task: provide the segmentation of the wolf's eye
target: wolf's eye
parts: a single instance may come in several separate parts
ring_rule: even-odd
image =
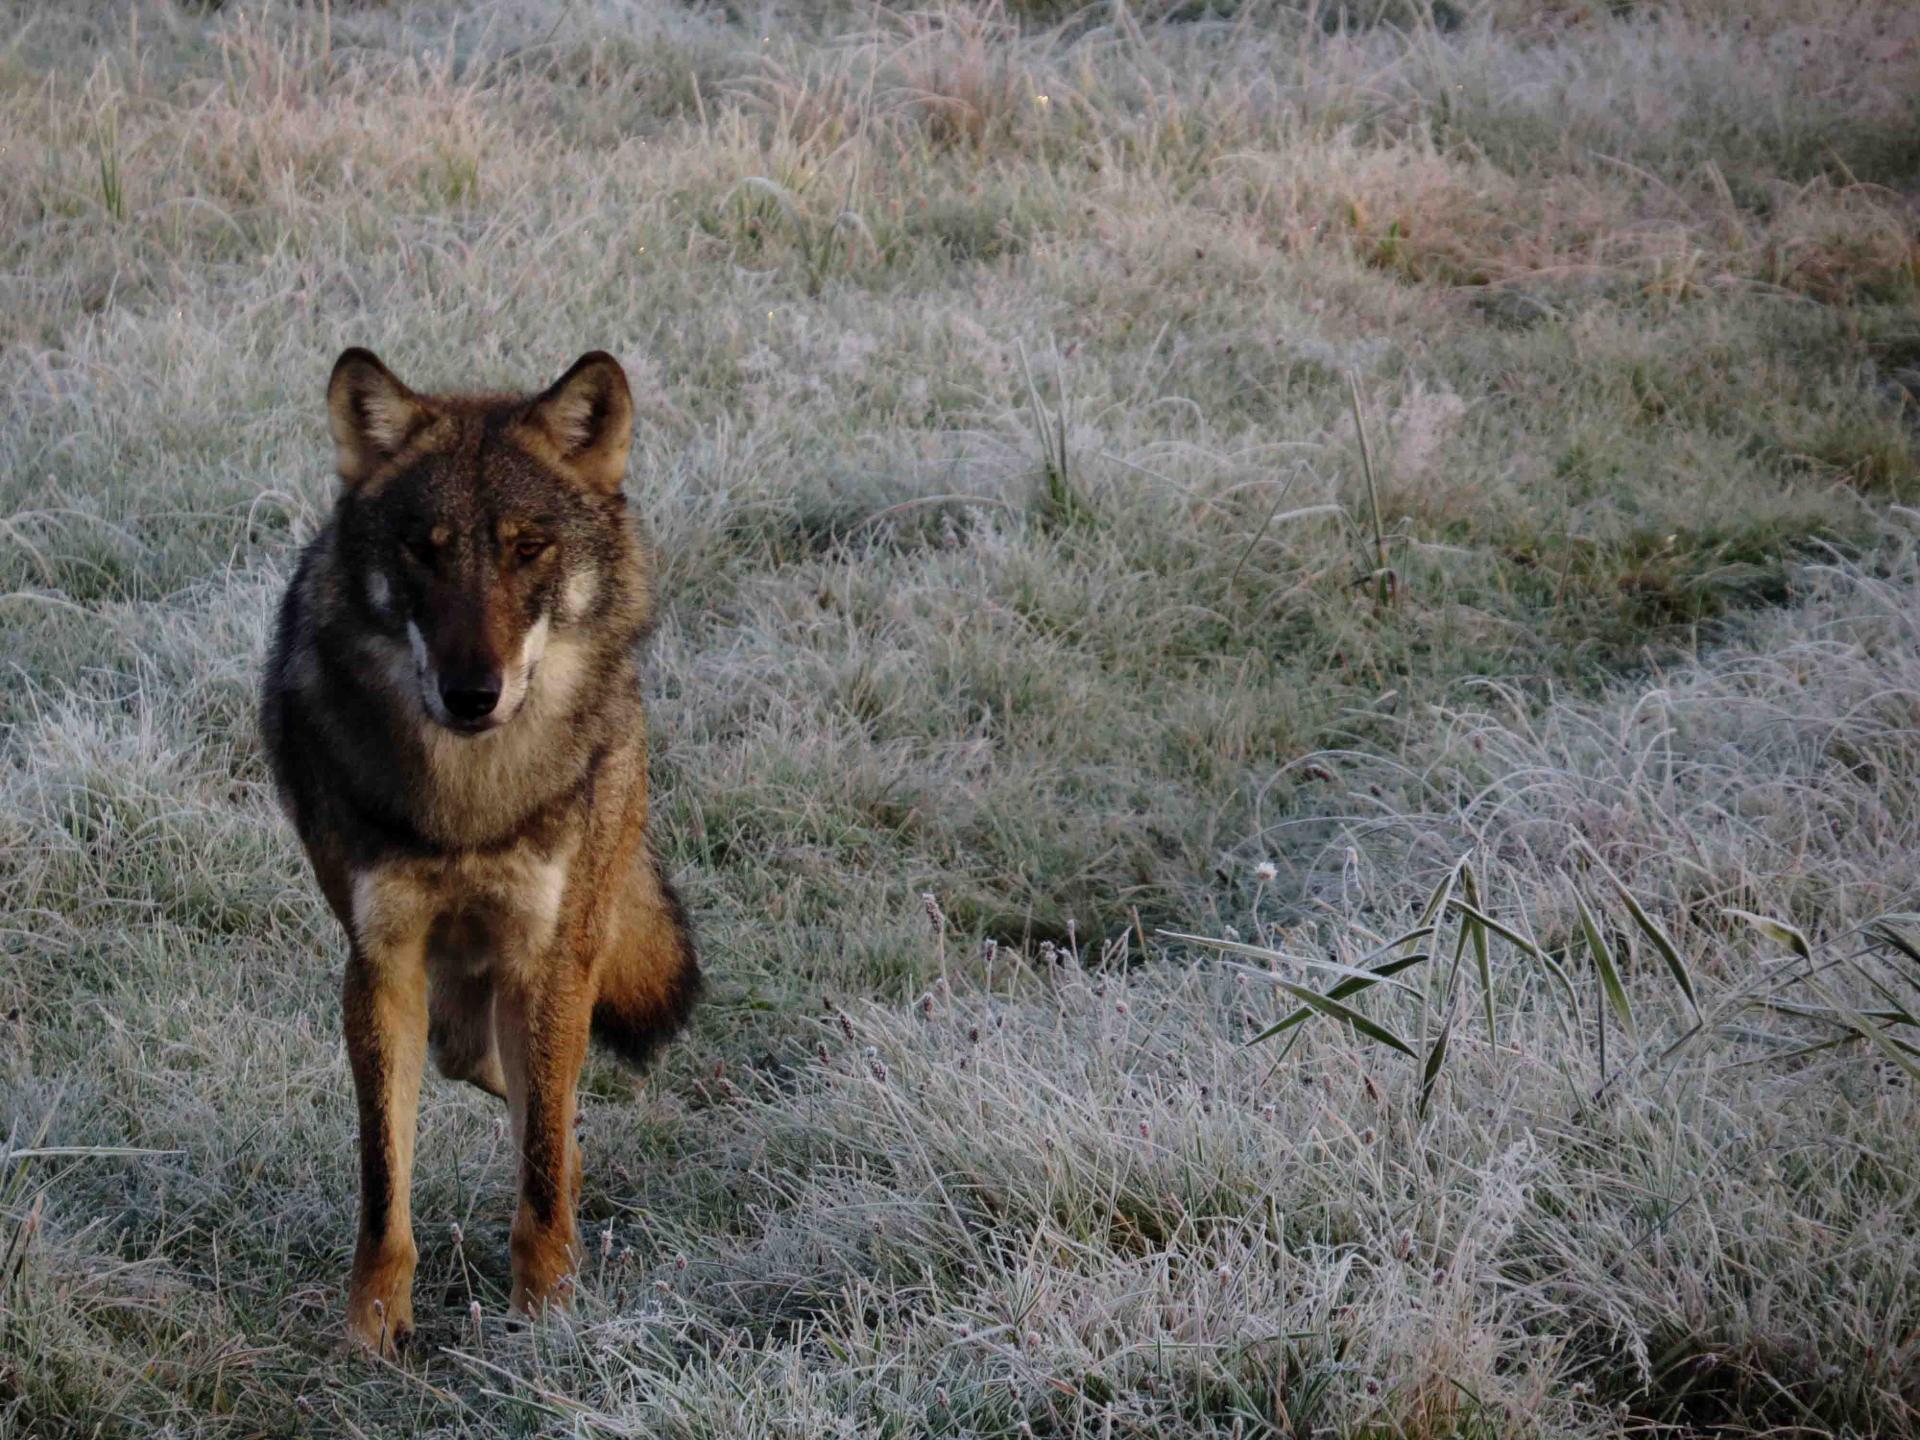
[[[523,561],[535,559],[549,548],[550,542],[540,537],[524,537],[517,541],[514,548],[516,556]]]

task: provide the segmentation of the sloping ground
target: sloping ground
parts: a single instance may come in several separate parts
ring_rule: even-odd
[[[25,1435],[342,1433],[1606,1435],[1631,1421],[1898,1434],[1915,1420],[1914,1090],[1898,1046],[1915,972],[1865,921],[1915,905],[1915,433],[1919,32],[1903,6],[1770,4],[1730,27],[1710,8],[1445,11],[1445,24],[1307,24],[1285,7],[1090,10],[1052,29],[997,9],[719,13],[612,1],[590,6],[9,9],[0,60],[0,964],[0,1430]],[[338,942],[266,792],[250,711],[267,610],[332,491],[318,393],[343,344],[369,342],[418,384],[539,384],[593,344],[620,351],[643,409],[632,490],[659,537],[664,616],[651,667],[662,829],[718,984],[697,1028],[645,1085],[593,1071],[587,1203],[601,1232],[576,1324],[509,1336],[502,1318],[510,1165],[496,1107],[430,1087],[418,1166],[425,1354],[403,1373],[341,1359],[334,1344],[353,1202],[349,1089],[334,1019]],[[1245,1050],[1292,1000],[1159,926],[1254,943],[1278,978],[1321,987],[1422,943],[1436,956],[1353,1000],[1414,1058],[1325,1017]],[[1481,908],[1569,973],[1494,935],[1489,1019],[1470,924],[1393,947],[1463,855]],[[1672,936],[1696,1016],[1608,873]],[[1624,982],[1599,987],[1579,902]]]

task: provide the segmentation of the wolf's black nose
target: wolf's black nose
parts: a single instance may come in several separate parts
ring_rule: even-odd
[[[484,718],[493,712],[502,692],[499,676],[476,675],[443,680],[440,689],[442,700],[450,715],[459,721],[474,722]]]

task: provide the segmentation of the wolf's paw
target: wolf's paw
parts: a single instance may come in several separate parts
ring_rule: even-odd
[[[396,1359],[405,1353],[413,1337],[412,1283],[415,1259],[410,1247],[405,1253],[368,1260],[356,1259],[347,1308],[347,1331],[351,1342],[372,1354],[387,1359]]]
[[[515,1312],[536,1316],[548,1307],[567,1308],[571,1302],[578,1250],[577,1241],[571,1227],[542,1229],[525,1228],[516,1225],[510,1241],[513,1281],[510,1304]]]

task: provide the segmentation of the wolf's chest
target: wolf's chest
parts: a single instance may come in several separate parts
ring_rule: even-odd
[[[371,959],[422,956],[433,969],[451,974],[480,974],[535,958],[551,944],[561,917],[574,847],[549,851],[526,845],[502,851],[432,859],[387,860],[358,871],[353,877],[351,919],[355,938]]]

